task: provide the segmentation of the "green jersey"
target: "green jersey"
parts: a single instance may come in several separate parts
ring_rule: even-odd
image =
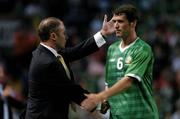
[[[153,62],[154,60],[152,51],[150,46],[138,37],[135,41],[128,46],[123,49],[122,47],[121,49],[121,41],[118,41],[114,43],[109,47],[107,55],[106,70],[106,82],[108,85],[108,87],[114,86],[113,85],[124,77],[126,76],[133,77],[133,81],[131,87],[121,92],[116,95],[109,98],[109,102],[111,107],[111,114],[116,116],[120,119],[158,119],[158,112],[156,104],[153,96],[152,81],[152,76]]]

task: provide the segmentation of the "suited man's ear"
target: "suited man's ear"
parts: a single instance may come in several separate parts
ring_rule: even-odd
[[[55,40],[55,42],[57,37],[56,33],[52,32],[50,35],[50,39]]]

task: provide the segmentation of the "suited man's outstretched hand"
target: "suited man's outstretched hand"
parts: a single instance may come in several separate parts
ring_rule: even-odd
[[[97,94],[85,94],[87,98],[81,103],[82,110],[83,109],[84,109],[91,112],[95,109],[98,104],[102,102],[102,101],[101,97]]]
[[[102,28],[100,31],[102,35],[106,37],[107,36],[115,32],[115,29],[114,24],[112,20],[108,21],[107,20],[107,15],[105,15],[104,18]]]
[[[86,99],[81,102],[81,108],[85,110],[90,112],[95,109],[98,103],[96,100],[93,100],[97,97],[93,94],[84,94],[88,97]]]

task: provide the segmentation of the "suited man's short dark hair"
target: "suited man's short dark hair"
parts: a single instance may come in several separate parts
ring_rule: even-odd
[[[51,33],[56,31],[58,28],[62,23],[63,22],[59,19],[54,17],[49,17],[45,19],[43,19],[39,25],[38,30],[38,34],[40,38],[41,41],[47,41],[49,38]]]

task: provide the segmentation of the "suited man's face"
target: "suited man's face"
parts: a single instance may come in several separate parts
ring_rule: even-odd
[[[63,23],[62,23],[56,33],[57,37],[56,38],[56,44],[57,48],[65,48],[66,42],[66,36],[65,27]]]

